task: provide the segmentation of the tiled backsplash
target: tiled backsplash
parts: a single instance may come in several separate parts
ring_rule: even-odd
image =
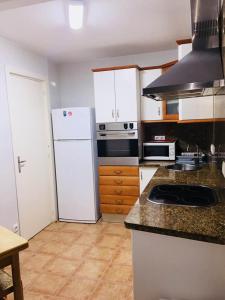
[[[143,124],[143,137],[145,142],[151,140],[154,135],[164,135],[169,138],[176,138],[178,141],[178,146],[181,151],[186,151],[189,144],[189,151],[196,151],[198,144],[199,150],[208,153],[210,150],[210,145],[215,143],[216,150],[221,152],[224,150],[225,140],[225,122],[218,122],[214,123],[210,122],[208,123],[192,123],[188,124],[170,123],[155,123]]]

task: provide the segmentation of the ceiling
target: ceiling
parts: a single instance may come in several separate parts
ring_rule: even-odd
[[[67,0],[52,0],[36,4],[0,11],[0,35],[18,42],[24,46],[50,58],[57,62],[76,62],[98,58],[118,56],[170,49],[176,48],[175,39],[181,39],[190,37],[191,33],[190,14],[190,0],[84,0],[85,4],[85,14],[84,25],[82,29],[75,31],[70,29],[67,20]]]

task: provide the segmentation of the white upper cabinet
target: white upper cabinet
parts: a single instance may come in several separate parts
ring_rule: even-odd
[[[94,81],[95,99],[96,121],[98,123],[117,122],[138,121],[140,118],[140,98],[139,75],[139,71],[135,68],[130,68],[128,69],[112,70],[108,71],[94,72]]]
[[[116,106],[116,122],[137,121],[140,119],[140,96],[139,77],[139,73],[137,69],[131,68],[133,69],[123,69],[115,71],[115,84]]]
[[[156,101],[146,97],[142,96],[141,97],[141,119],[142,121],[147,120],[162,120],[163,116],[162,101]],[[156,79],[162,74],[162,69],[160,68],[161,69],[156,69],[144,70],[140,72],[141,91],[141,95],[142,93],[143,88],[144,88]]]
[[[213,114],[214,110],[213,105],[213,96],[207,96],[203,97],[198,97],[182,99],[179,100],[179,119],[182,120],[194,120],[205,119],[209,119],[213,118]]]
[[[178,46],[178,60],[180,60],[185,56],[192,51],[192,43],[188,43],[186,44],[182,44]]]
[[[114,76],[114,72],[112,71],[105,71],[103,72],[95,72],[94,75],[94,85],[95,103],[96,121],[97,123],[114,122],[115,120],[116,109],[115,106],[115,97]]]

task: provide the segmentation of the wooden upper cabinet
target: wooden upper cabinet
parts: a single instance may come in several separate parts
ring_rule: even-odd
[[[142,121],[155,120],[162,120],[163,118],[162,102],[160,101],[156,101],[152,99],[142,96],[141,99],[141,119]],[[144,70],[140,71],[141,92],[141,95],[143,92],[143,88],[144,88],[156,79],[162,74],[162,68],[155,68],[157,69],[152,69]]]
[[[126,67],[119,69],[115,68],[111,70],[102,69],[103,71],[94,70],[94,85],[95,99],[96,121],[97,123],[118,122],[136,121],[140,120],[140,96],[139,77],[139,73],[137,67]]]

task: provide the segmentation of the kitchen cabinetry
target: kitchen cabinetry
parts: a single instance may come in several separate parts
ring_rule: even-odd
[[[147,185],[154,175],[158,168],[156,167],[141,167],[139,168],[140,184],[140,195],[143,192]]]
[[[122,214],[128,214],[133,205],[136,201],[139,195],[139,168],[135,166],[99,166],[99,183],[100,201],[101,213]]]
[[[141,119],[142,121],[149,120],[162,120],[163,118],[162,102],[160,101],[156,101],[152,99],[142,96],[141,99]],[[156,79],[162,74],[162,70],[161,68],[157,68],[155,69],[150,69],[142,70],[140,73],[141,91],[141,95],[142,93],[142,89],[144,88]]]
[[[116,122],[139,121],[140,117],[140,95],[139,76],[139,72],[136,67],[126,67],[128,68],[101,71],[97,70],[93,70],[94,74],[94,85],[95,99],[96,121],[97,123]]]
[[[192,51],[192,43],[188,43],[190,42],[178,45],[178,60],[180,60],[185,56]]]

